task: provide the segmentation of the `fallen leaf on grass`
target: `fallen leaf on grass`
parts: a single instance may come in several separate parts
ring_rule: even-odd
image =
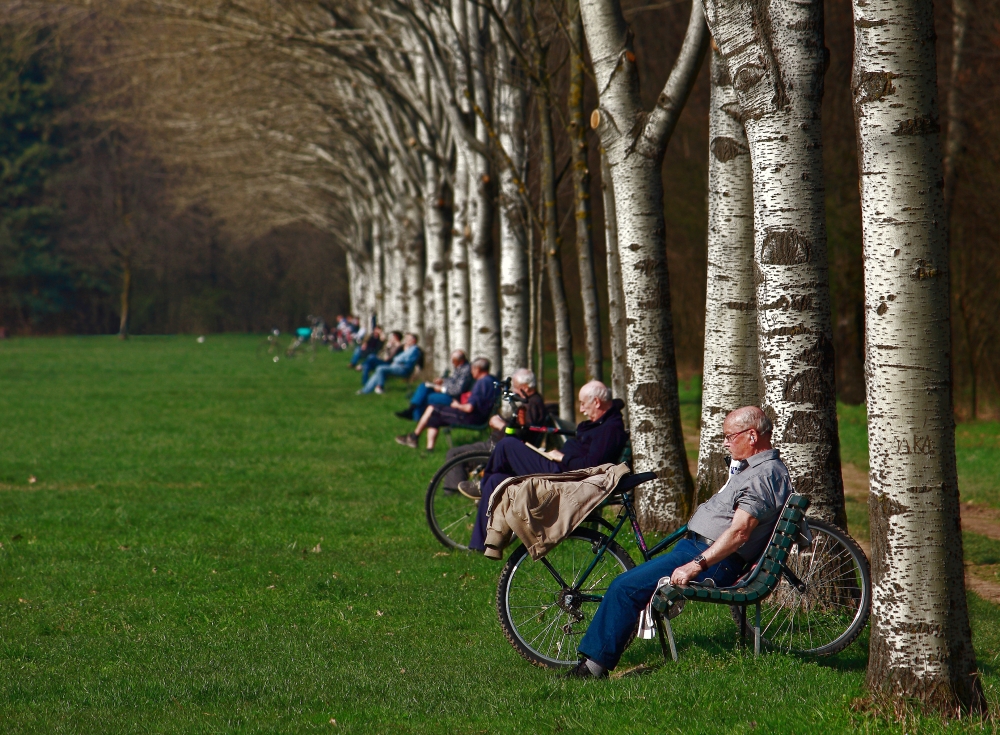
[[[441,576],[446,577],[447,577],[448,572],[446,572]]]
[[[438,552],[434,554],[432,558],[435,558],[444,556],[448,556],[450,554],[447,552],[445,552],[441,551],[443,552]]]
[[[401,674],[405,674],[407,669],[403,668],[399,670]]]
[[[117,548],[121,551],[126,551],[130,549],[130,547],[126,545],[121,545]]]
[[[384,614],[382,611],[378,610],[376,610],[376,614],[378,617],[382,617]]]
[[[275,589],[276,586],[275,585],[271,585],[266,588],[268,589]]]
[[[37,482],[37,478],[34,476],[30,476],[28,480],[29,484],[33,484]]]
[[[337,724],[337,723],[336,719],[332,718],[331,718],[329,722],[329,724],[336,726]]]
[[[401,570],[396,570],[396,574],[399,575],[401,574]],[[0,546],[1,549],[3,547],[1,546]]]
[[[26,599],[22,598],[18,598],[18,602],[22,604],[29,604],[30,601]]]
[[[152,573],[155,574],[156,574],[158,570],[156,566],[152,567]]]
[[[311,553],[321,553],[322,549],[320,543],[317,543],[316,546],[311,549]]]

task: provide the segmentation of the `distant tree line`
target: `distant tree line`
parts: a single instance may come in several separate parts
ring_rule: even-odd
[[[115,68],[95,75],[91,70],[107,63],[107,26],[73,15],[75,35],[66,34],[66,16],[21,6],[0,27],[0,327],[13,334],[220,331],[262,331],[300,327],[309,313],[339,313],[348,309],[344,252],[335,239],[304,223],[287,223],[235,233],[205,203],[177,201],[172,189],[179,173],[170,170],[147,144],[151,133],[121,113],[130,106]]]

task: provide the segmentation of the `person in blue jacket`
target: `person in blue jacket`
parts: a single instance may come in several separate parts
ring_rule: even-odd
[[[567,441],[562,450],[552,450],[546,453],[553,459],[548,459],[516,438],[507,436],[496,445],[484,470],[481,486],[477,489],[473,480],[460,483],[458,489],[469,498],[479,496],[478,513],[469,548],[483,551],[485,547],[487,516],[491,496],[498,485],[507,478],[532,474],[554,474],[618,462],[628,440],[621,410],[625,404],[619,399],[612,400],[610,391],[602,382],[594,380],[584,385],[579,391],[579,411],[589,419],[578,424],[576,437]]]
[[[411,332],[404,335],[403,344],[404,349],[394,357],[390,364],[378,366],[358,394],[366,394],[374,392],[378,394],[384,393],[385,380],[390,376],[403,377],[409,377],[416,368],[417,364],[422,361],[423,353],[417,344],[418,340],[417,336]]]
[[[413,432],[395,437],[396,442],[402,445],[414,448],[418,447],[418,438],[426,429],[427,435],[427,451],[433,451],[439,429],[443,426],[486,424],[495,405],[499,383],[489,372],[491,366],[488,358],[478,357],[471,364],[471,372],[474,382],[468,402],[464,404],[455,398],[448,406],[428,406]]]

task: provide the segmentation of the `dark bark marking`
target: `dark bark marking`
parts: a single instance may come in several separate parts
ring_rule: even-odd
[[[782,437],[782,443],[799,444],[803,443],[822,442],[827,438],[826,426],[822,418],[817,412],[807,411],[794,411],[791,418],[785,428]]]
[[[817,405],[823,405],[827,402],[830,391],[830,387],[821,370],[814,368],[809,368],[800,373],[785,379],[783,387],[783,400],[793,403],[811,403]]]
[[[711,141],[710,148],[712,154],[720,163],[726,163],[741,155],[745,155],[749,154],[749,148],[733,138],[722,136],[718,136]]]
[[[881,26],[889,24],[887,19],[870,20],[861,18],[855,21],[855,27],[861,29],[867,29]]]
[[[777,329],[766,332],[764,337],[769,338],[780,336],[796,336],[804,334],[813,334],[813,330],[806,326],[802,325],[795,325],[791,327],[781,327]]]
[[[779,299],[769,304],[762,305],[761,309],[765,311],[776,309],[789,309],[793,311],[801,312],[811,310],[812,306],[812,297],[808,295],[795,295],[790,298],[786,295],[782,295]]]
[[[767,232],[762,247],[761,262],[767,265],[779,265],[786,266],[807,263],[810,259],[810,244],[807,238],[794,229],[778,229]]]
[[[876,309],[876,313],[880,316],[884,315],[888,311],[888,307],[887,303],[883,301],[879,305]]]
[[[916,269],[910,274],[910,278],[914,280],[922,280],[939,276],[939,271],[934,265],[923,259],[918,259],[916,262]]]
[[[639,433],[650,432],[654,431],[655,427],[652,422],[647,419],[642,421],[634,430]]]
[[[636,405],[654,408],[658,408],[663,407],[666,403],[668,398],[668,394],[664,387],[658,382],[642,383],[634,388],[633,395],[633,399]]]
[[[814,345],[802,351],[796,358],[799,362],[803,363],[812,367],[832,369],[835,357],[834,346],[831,340],[825,334],[820,334]]]
[[[918,118],[909,119],[900,123],[897,128],[892,134],[897,136],[916,135],[926,135],[935,134],[940,131],[940,124],[935,120],[928,117],[916,117]]]
[[[870,102],[882,100],[886,96],[896,93],[892,81],[897,75],[884,71],[860,71],[855,74],[852,80],[852,90],[854,98],[855,115],[860,114],[861,106]]]
[[[725,304],[726,308],[744,313],[753,311],[756,307],[755,302],[752,301],[748,302],[728,302]]]
[[[503,284],[500,290],[502,295],[507,296],[511,296],[520,294],[523,290],[522,286],[515,284]]]

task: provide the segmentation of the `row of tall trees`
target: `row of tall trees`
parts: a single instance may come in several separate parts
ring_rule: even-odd
[[[125,118],[156,130],[157,160],[192,170],[181,201],[205,201],[237,227],[254,220],[305,221],[339,239],[346,251],[352,310],[421,333],[437,367],[457,348],[488,356],[502,373],[539,360],[544,278],[551,301],[561,414],[574,415],[572,330],[561,250],[562,218],[573,217],[588,374],[602,377],[602,341],[591,216],[590,144],[599,142],[613,390],[626,401],[636,470],[658,472],[638,500],[644,525],[666,531],[685,521],[694,503],[716,490],[726,475],[720,451],[722,417],[740,404],[759,403],[775,423],[775,442],[816,515],[846,526],[836,419],[836,388],[821,111],[827,65],[823,2],[711,0],[693,2],[680,48],[665,78],[642,80],[660,90],[652,106],[643,102],[634,36],[619,0],[570,0],[564,4],[519,0],[136,0],[103,12],[127,30],[110,55],[130,64],[137,101]],[[871,514],[875,597],[869,683],[877,691],[914,696],[943,711],[984,710],[965,606],[950,380],[948,173],[941,151],[932,9],[928,0],[858,0],[854,8],[855,43],[853,84],[864,241],[865,354],[872,474]],[[667,146],[710,48],[708,266],[702,443],[697,485],[688,470],[681,428],[662,170]],[[557,189],[564,177],[572,177],[572,204],[561,211]],[[559,140],[570,150],[561,166]]]

